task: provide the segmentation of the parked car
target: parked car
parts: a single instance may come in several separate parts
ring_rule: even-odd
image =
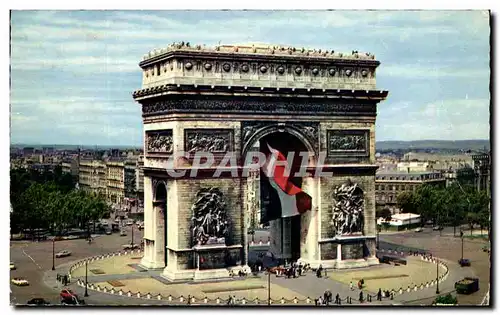
[[[10,262],[10,270],[16,270],[17,268],[13,262]]]
[[[419,227],[415,229],[415,232],[422,232],[423,230],[423,228]]]
[[[122,245],[122,246],[124,250],[129,250],[138,249],[141,247],[137,244],[124,244],[126,245]]]
[[[121,230],[120,232],[120,236],[127,236],[127,234],[125,230]]]
[[[441,230],[444,228],[440,226],[434,226],[433,229],[435,231]]]
[[[112,233],[113,232],[109,229],[108,228],[105,232],[106,235],[111,235]]]
[[[27,305],[50,305],[50,303],[44,299],[42,298],[34,298],[28,301],[27,300]]]
[[[29,281],[25,279],[19,278],[13,278],[11,281],[12,284],[19,286],[27,286],[29,285]]]
[[[56,254],[56,258],[60,258],[67,257],[71,255],[71,252],[67,250],[62,250],[64,251],[61,251],[57,253]]]

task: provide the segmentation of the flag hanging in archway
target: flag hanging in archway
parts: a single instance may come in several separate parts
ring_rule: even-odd
[[[312,198],[299,187],[290,180],[289,174],[286,174],[286,170],[288,166],[286,157],[280,152],[267,144],[270,154],[268,154],[266,162],[262,167],[264,175],[266,175],[270,185],[270,192],[271,198],[275,202],[271,202],[271,206],[267,210],[266,221],[270,221],[279,218],[296,216],[306,212],[312,208]],[[274,194],[276,198],[272,198]],[[275,164],[279,161],[278,165]]]

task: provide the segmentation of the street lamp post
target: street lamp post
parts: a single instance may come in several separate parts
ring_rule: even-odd
[[[53,239],[52,246],[52,264],[53,262],[52,266],[52,270],[55,270],[55,234]]]
[[[377,223],[377,237],[376,248],[379,249],[379,241],[380,243],[379,238],[379,234],[381,230],[381,225],[380,227]]]
[[[87,289],[88,285],[88,260],[86,260],[85,263],[85,291],[84,296],[87,297],[89,296],[88,291],[88,287]]]
[[[461,241],[461,258],[463,261],[464,254],[463,256],[464,250],[464,244],[463,231],[460,231]]]
[[[134,245],[134,231],[135,219],[132,224],[131,235],[131,245]]]
[[[268,272],[268,305],[272,304],[271,303],[271,289],[270,289],[271,287],[270,286],[271,272]]]
[[[440,294],[439,287],[439,262],[436,256],[436,294]]]

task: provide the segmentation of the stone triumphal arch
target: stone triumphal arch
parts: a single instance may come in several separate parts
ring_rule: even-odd
[[[164,277],[174,280],[204,279],[226,277],[231,270],[248,267],[249,224],[257,212],[269,206],[266,185],[259,171],[251,171],[247,177],[226,172],[214,177],[216,164],[193,166],[195,152],[211,152],[217,162],[230,151],[237,155],[237,171],[241,174],[241,164],[248,153],[262,148],[264,142],[271,143],[281,151],[309,151],[308,175],[291,180],[312,198],[312,208],[301,215],[271,222],[272,240],[271,249],[284,258],[296,258],[313,266],[348,268],[376,264],[375,251],[375,124],[377,104],[388,96],[388,92],[376,90],[375,75],[379,62],[370,54],[354,52],[347,54],[327,51],[267,46],[220,46],[209,48],[181,43],[148,53],[139,64],[143,71],[142,89],[133,93],[134,99],[141,104],[144,129],[144,190],[145,252],[141,264],[148,269],[163,269]],[[194,170],[197,176],[172,176],[169,171]],[[315,176],[319,166],[323,172],[331,172],[331,176]],[[183,159],[171,159],[177,152],[187,152]],[[206,221],[208,212],[218,219]]]

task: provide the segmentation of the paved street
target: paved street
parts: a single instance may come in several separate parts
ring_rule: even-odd
[[[11,261],[15,263],[17,270],[11,271],[11,278],[20,277],[27,279],[31,285],[24,287],[19,287],[11,284],[11,303],[25,303],[32,298],[36,297],[40,297],[44,298],[52,303],[58,304],[60,301],[58,288],[50,288],[44,284],[42,279],[45,271],[52,269],[52,242],[48,241],[41,242],[19,241],[12,241],[10,248]],[[57,266],[69,262],[91,256],[104,254],[119,250],[125,244],[131,241],[131,227],[127,227],[128,236],[120,237],[118,232],[111,235],[103,235],[95,238],[91,245],[83,239],[75,240],[59,241],[55,243],[55,252],[63,250],[68,250],[72,252],[72,255],[68,257],[55,259],[56,271],[58,270]],[[143,235],[142,231],[134,230],[134,243],[140,241]]]
[[[451,236],[447,236],[442,231],[442,236],[439,236],[439,232],[435,231],[426,231],[418,233],[412,232],[388,235],[380,235],[381,245],[385,242],[411,248],[419,248],[427,251],[438,257],[446,259],[456,266],[458,265],[458,261],[461,257],[461,241],[459,237],[453,237],[453,231],[451,227]],[[464,258],[470,259],[471,263],[471,267],[464,267],[464,269],[468,269],[471,273],[480,279],[480,290],[474,294],[468,295],[457,295],[459,304],[464,305],[478,305],[488,290],[488,286],[490,279],[490,264],[489,255],[481,250],[486,243],[484,240],[464,239]],[[425,299],[424,301],[417,301],[414,303],[431,303]],[[386,244],[385,246],[391,246]]]
[[[471,259],[472,267],[460,268],[456,262],[460,258],[461,250],[461,243],[459,238],[454,238],[443,231],[441,237],[437,231],[428,230],[418,233],[412,231],[394,234],[380,235],[380,247],[388,249],[428,251],[441,258],[447,259],[451,275],[441,286],[441,293],[453,290],[453,283],[465,275],[478,276],[480,280],[480,291],[469,296],[458,295],[460,304],[479,304],[488,288],[489,276],[489,267],[488,254],[481,251],[484,241],[476,240],[464,240],[464,257]],[[37,243],[27,242],[11,242],[11,260],[17,265],[17,270],[11,272],[11,277],[20,276],[30,281],[30,286],[24,287],[11,286],[12,290],[11,299],[12,303],[23,303],[34,297],[42,297],[53,303],[59,303],[58,291],[62,287],[54,281],[49,281],[45,284],[42,280],[44,272],[52,268],[52,242]],[[76,240],[56,242],[56,252],[65,249],[72,251],[72,256],[64,258],[56,259],[56,266],[62,273],[64,269],[61,265],[65,264],[69,267],[69,262],[91,256],[103,254],[119,250],[123,244],[130,242],[131,234],[128,226],[128,235],[121,238],[118,234],[98,236],[90,245],[84,240]],[[359,291],[349,291],[348,286],[339,282],[327,278],[317,279],[312,273],[298,279],[290,279],[271,277],[272,283],[296,292],[302,296],[318,297],[327,289],[344,297],[349,296],[355,301],[359,296]],[[123,305],[154,304],[163,303],[155,300],[147,301],[138,299],[115,296],[90,291],[90,297],[84,299],[91,304]],[[386,300],[382,303],[430,304],[435,296],[432,289],[412,293],[410,298],[406,296],[396,296],[394,301]],[[254,238],[256,242],[260,240],[267,243],[268,233],[265,229],[257,232]],[[124,275],[99,275],[101,281],[123,278]],[[136,242],[142,238],[142,232],[135,230],[134,237]],[[83,296],[83,289],[73,284],[71,288]],[[126,278],[130,279],[141,277],[138,273],[130,273]],[[263,281],[268,279],[262,275]]]

